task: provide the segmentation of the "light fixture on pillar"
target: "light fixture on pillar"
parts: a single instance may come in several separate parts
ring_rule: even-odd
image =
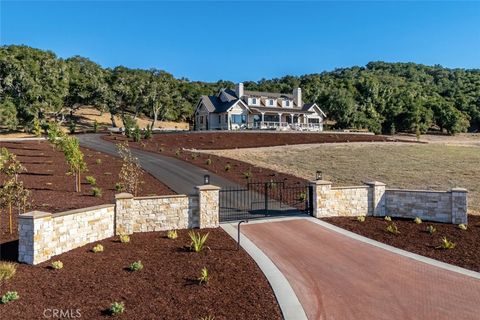
[[[319,181],[317,180],[321,180],[323,179],[323,175],[322,171],[318,170],[316,172],[316,180]]]
[[[205,176],[204,174],[204,185],[209,185],[210,183],[210,175],[206,174]]]

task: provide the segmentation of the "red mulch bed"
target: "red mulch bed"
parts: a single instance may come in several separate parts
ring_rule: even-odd
[[[258,132],[192,132],[188,133],[168,133],[154,134],[149,144],[149,150],[157,151],[160,147],[170,151],[183,148],[188,149],[201,149],[205,150],[247,148],[300,144],[325,143],[360,142],[384,142],[393,140],[385,136],[361,134],[335,133],[310,133]],[[123,138],[123,136],[117,135],[106,135],[103,139],[110,140],[118,140]]]
[[[0,142],[0,147],[5,147],[17,155],[17,159],[26,167],[27,171],[19,176],[24,183],[26,188],[32,192],[30,210],[37,210],[49,212],[58,212],[109,203],[114,203],[115,187],[122,164],[121,160],[103,153],[82,148],[89,171],[83,174],[82,193],[74,193],[74,177],[66,175],[68,168],[62,152],[53,150],[51,144],[46,141],[25,141],[21,142]],[[144,183],[140,195],[166,195],[175,193],[155,178],[146,172],[143,177]],[[17,232],[16,219],[13,219],[15,233],[11,236],[8,231],[8,214],[1,212],[0,243],[17,239]],[[85,180],[85,176],[94,176],[103,193],[102,197],[94,197],[91,193],[91,187]],[[101,159],[101,164],[96,163],[97,159]],[[4,178],[0,177],[0,185]]]
[[[480,272],[480,216],[468,215],[468,231],[460,230],[457,225],[429,222],[424,221],[422,224],[415,224],[412,219],[407,220],[403,219],[392,219],[397,226],[400,234],[394,235],[386,231],[387,222],[383,218],[369,217],[362,223],[351,217],[341,217],[323,218],[323,220],[342,228],[401,249],[412,252],[431,258],[472,270]],[[443,237],[445,237],[456,244],[455,248],[450,250],[436,249],[440,244]],[[432,225],[436,228],[436,232],[432,235],[425,231],[428,225]]]
[[[197,319],[208,316],[214,316],[215,320],[226,319],[281,319],[281,313],[273,293],[266,279],[256,264],[243,249],[237,251],[235,242],[221,229],[201,230],[210,234],[207,244],[210,248],[199,253],[191,252],[184,247],[191,243],[186,230],[179,231],[179,237],[174,240],[167,239],[164,232],[137,233],[131,236],[131,242],[127,244],[117,242],[114,237],[98,242],[104,246],[105,252],[93,254],[90,250],[94,244],[81,247],[53,258],[52,261],[61,260],[65,266],[62,270],[54,270],[49,268],[51,261],[35,266],[19,265],[15,276],[0,287],[2,294],[7,291],[18,291],[20,299],[5,305],[0,305],[1,319],[41,319],[46,308],[68,310],[80,309],[81,319],[102,319],[110,317],[107,310],[112,302],[125,302],[125,312],[114,318],[123,319]],[[202,267],[207,267],[211,278],[207,285],[199,285],[197,279]],[[131,272],[126,269],[131,263],[140,259],[144,266],[143,270]]]

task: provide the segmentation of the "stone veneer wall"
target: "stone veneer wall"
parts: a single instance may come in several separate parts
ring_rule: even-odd
[[[37,264],[47,260],[54,256],[89,243],[104,239],[113,236],[114,232],[114,205],[101,205],[82,209],[53,214],[45,212],[35,211],[19,215],[19,261],[31,264]]]
[[[198,194],[190,196],[181,195],[150,197],[134,197],[130,194],[124,193],[116,195],[116,204],[105,205],[81,209],[55,214],[37,211],[19,215],[19,261],[29,264],[37,264],[47,260],[54,256],[81,246],[119,234],[177,229],[182,229],[198,227],[203,228],[219,227],[219,188],[211,185],[197,187]]]
[[[368,182],[364,187],[340,187],[332,188],[332,182],[322,180],[311,182],[314,188],[313,197],[314,210],[313,215],[318,218],[336,216],[354,216],[363,215],[384,216],[388,215],[395,217],[412,218],[419,217],[425,220],[452,223],[467,223],[467,189],[455,188],[448,191],[408,190],[386,189],[384,184],[380,182]]]
[[[372,190],[367,186],[354,186],[350,187],[333,187],[330,189],[329,202],[329,214],[336,216],[357,216],[363,214],[371,213],[372,211],[371,201],[372,197]]]

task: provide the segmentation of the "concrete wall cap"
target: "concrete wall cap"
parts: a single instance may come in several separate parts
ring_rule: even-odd
[[[313,184],[316,185],[332,185],[332,182],[325,180],[314,180],[310,182]]]
[[[468,193],[468,190],[466,188],[462,188],[456,187],[454,188],[453,188],[449,191],[454,192],[461,192]]]
[[[32,211],[22,214],[21,214],[17,217],[20,219],[36,219],[51,216],[52,214],[47,212],[39,211]]]
[[[365,181],[362,183],[372,186],[386,186],[386,184],[382,182],[376,181]]]
[[[120,193],[115,195],[115,199],[131,199],[135,197],[132,194],[128,193]]]
[[[200,186],[196,186],[195,188],[200,191],[213,190],[220,190],[221,188],[217,186],[211,185],[202,185]]]

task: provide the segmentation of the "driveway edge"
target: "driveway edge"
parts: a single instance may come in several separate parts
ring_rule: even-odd
[[[277,267],[255,244],[242,234],[241,235],[241,245],[254,260],[263,272],[270,284],[273,290],[285,320],[306,320],[307,318],[306,314],[294,291],[286,278]],[[231,223],[225,223],[220,225],[222,229],[236,241],[237,241],[237,227]]]

